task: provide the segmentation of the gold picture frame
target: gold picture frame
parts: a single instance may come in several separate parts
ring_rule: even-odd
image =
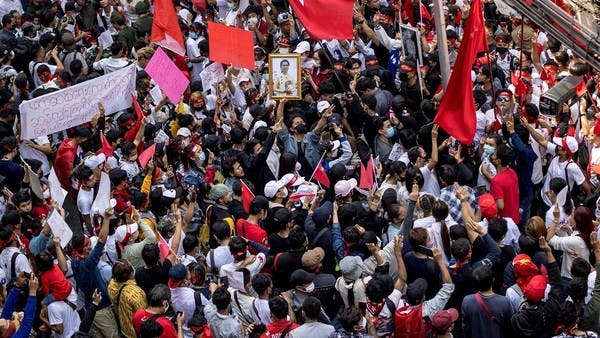
[[[269,94],[271,99],[276,100],[284,99],[289,100],[301,100],[301,87],[302,79],[300,54],[268,54],[269,70]]]

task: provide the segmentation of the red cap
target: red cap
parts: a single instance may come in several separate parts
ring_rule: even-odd
[[[531,278],[531,279],[523,291],[525,298],[530,301],[535,302],[539,302],[544,298],[547,282],[545,277],[541,275],[537,275]]]
[[[434,314],[433,318],[431,323],[434,328],[441,330],[448,330],[454,322],[458,319],[459,315],[457,309],[452,308],[445,310],[440,310]]]
[[[483,217],[486,218],[492,218],[497,216],[498,212],[494,197],[491,194],[487,193],[489,194],[484,194],[480,196],[479,201],[479,206]]]

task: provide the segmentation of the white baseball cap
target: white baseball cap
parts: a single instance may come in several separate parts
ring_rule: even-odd
[[[320,114],[321,113],[325,110],[330,107],[330,103],[327,101],[319,101],[317,104],[317,110]]]
[[[310,44],[306,41],[301,41],[296,47],[294,51],[294,53],[296,53],[301,54],[305,52],[310,51]]]
[[[341,180],[336,183],[334,188],[335,192],[335,195],[338,196],[346,197],[351,191],[357,187],[357,180],[353,178],[352,178],[348,180]]]
[[[272,180],[268,182],[267,182],[264,188],[264,196],[269,199],[274,197],[280,188],[284,187],[285,185],[282,181],[278,181]]]
[[[578,143],[576,139],[572,136],[567,136],[563,137],[553,137],[553,143],[561,147],[567,151],[567,153],[571,154],[575,153],[578,149]]]
[[[127,236],[132,234],[138,231],[138,225],[137,223],[133,223],[131,224],[127,224],[119,226],[115,231],[114,237],[116,242],[119,243],[124,241]]]

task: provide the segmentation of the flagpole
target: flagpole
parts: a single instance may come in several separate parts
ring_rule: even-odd
[[[327,152],[324,152],[319,161],[312,174],[308,180],[309,181],[311,181],[314,176],[315,172],[316,174],[316,170],[317,170],[319,165],[323,159],[326,153]]]
[[[321,48],[324,52],[326,58],[332,67],[331,71],[332,71],[335,78],[343,91],[345,91],[344,85],[341,79],[338,74],[333,67],[334,67],[334,63],[329,53],[329,52],[325,47],[328,45],[322,43],[322,40],[317,40],[317,42]],[[290,14],[294,20],[294,27],[296,31],[296,33],[300,38],[300,31],[298,28],[298,21],[299,21],[295,15],[295,14],[292,7],[288,4],[287,0],[285,0],[284,4],[287,4],[286,8],[288,8]]]
[[[434,5],[435,25],[437,40],[437,47],[442,46],[445,48],[438,48],[438,58],[441,72],[442,80],[442,86],[444,91],[446,90],[450,77],[450,67],[448,50],[447,45],[447,38],[445,26],[445,16],[444,16],[442,0],[434,0],[433,3]],[[419,13],[421,13],[421,8],[419,8]]]

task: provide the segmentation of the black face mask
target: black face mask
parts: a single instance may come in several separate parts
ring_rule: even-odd
[[[496,51],[500,54],[505,54],[508,50],[508,48],[504,47],[496,47]]]
[[[406,73],[400,73],[399,76],[400,81],[406,82],[407,80],[408,82],[408,74]]]
[[[302,134],[306,133],[306,126],[303,122],[295,127],[295,130],[297,134]]]

